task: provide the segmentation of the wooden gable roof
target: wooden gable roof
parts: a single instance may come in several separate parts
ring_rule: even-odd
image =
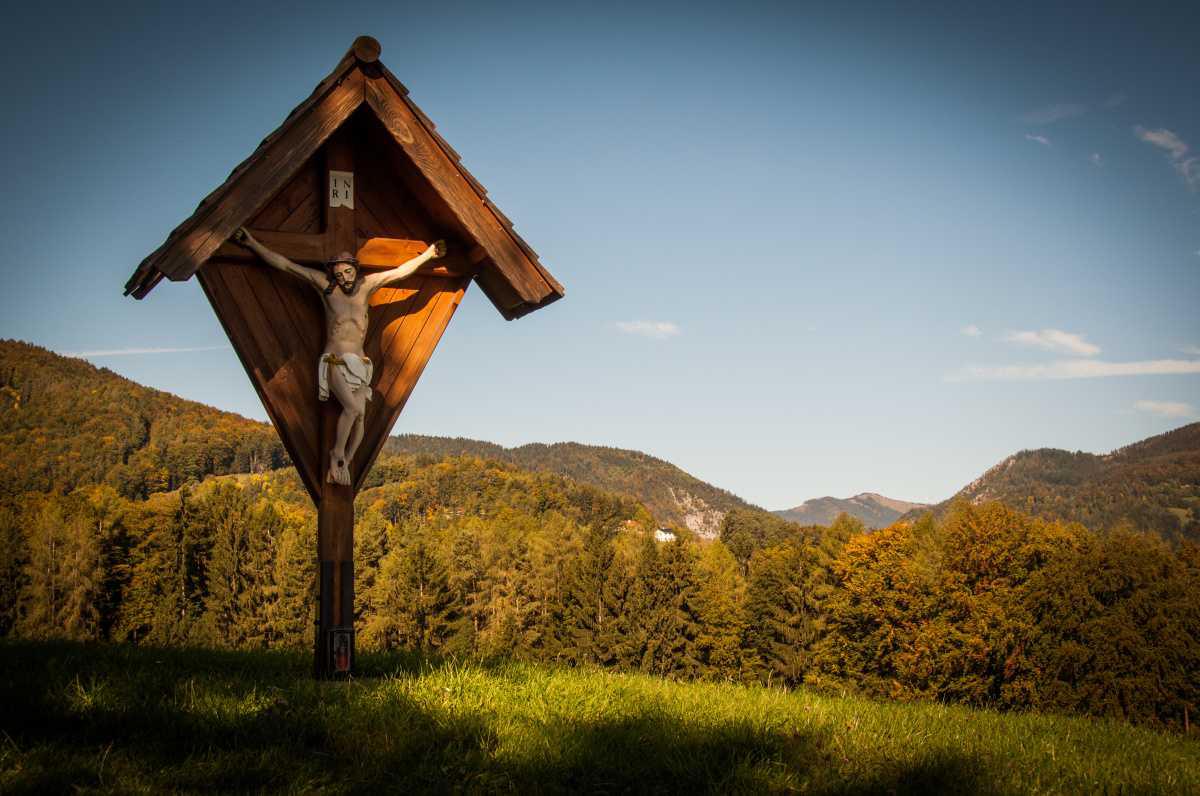
[[[511,222],[488,197],[486,190],[461,163],[460,156],[438,133],[434,124],[411,99],[405,86],[377,59],[381,48],[375,39],[363,36],[358,38],[336,67],[260,146],[231,172],[228,178],[201,202],[194,213],[171,232],[164,243],[142,261],[125,285],[125,294],[143,299],[164,276],[174,281],[188,280],[239,227],[244,224],[286,186],[301,166],[361,106],[373,113],[428,184],[427,201],[438,204],[438,213],[450,216],[469,244],[466,259],[475,267],[474,280],[506,319],[515,319],[562,297],[565,290],[542,265],[533,249],[516,233]]]

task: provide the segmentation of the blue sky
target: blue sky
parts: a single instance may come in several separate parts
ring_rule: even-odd
[[[947,6],[806,8],[793,4],[256,4],[233,5],[28,6],[12,12],[1,78],[9,110],[0,130],[8,189],[0,195],[0,229],[8,243],[0,334],[75,354],[146,384],[256,418],[266,418],[196,283],[163,283],[142,303],[120,296],[129,272],[329,71],[357,34],[375,35],[389,65],[567,289],[566,299],[519,321],[505,323],[478,289],[470,290],[396,429],[507,443],[570,440],[645,450],[770,509],[868,490],[911,500],[941,500],[1010,452],[1042,445],[1102,452],[1200,418],[1200,55],[1197,11],[1180,4],[1130,9]]]

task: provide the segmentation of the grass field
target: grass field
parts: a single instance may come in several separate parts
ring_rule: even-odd
[[[247,653],[0,641],[0,792],[326,791],[620,792],[971,792],[975,793],[1200,792],[1200,740],[1163,735],[1113,722],[1034,715],[1007,715],[932,704],[899,704],[718,684],[681,684],[648,677],[515,664],[432,663],[401,656],[361,656],[362,677],[347,683],[316,683],[308,678],[309,657],[302,653]]]

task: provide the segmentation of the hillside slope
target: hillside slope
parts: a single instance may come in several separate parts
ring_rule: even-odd
[[[1047,518],[1077,521],[1095,530],[1105,530],[1128,524],[1142,530],[1154,531],[1171,540],[1189,538],[1200,542],[1200,423],[1194,423],[1102,455],[1048,448],[1018,452],[998,463],[947,500],[931,508],[940,517],[956,499],[978,504],[990,500],[999,500],[1021,510]],[[905,515],[910,519],[923,512],[917,511]]]
[[[828,496],[808,500],[793,508],[771,512],[783,519],[803,525],[814,525],[829,526],[840,514],[845,513],[862,521],[867,528],[876,529],[888,526],[907,512],[927,508],[926,504],[902,501],[869,492],[859,494],[846,499],[839,499]]]
[[[491,443],[462,438],[447,438],[416,435],[399,435],[389,439],[383,450],[388,453],[422,454],[439,458],[465,454],[512,463],[523,469],[556,473],[594,487],[635,497],[645,505],[660,523],[675,523],[688,528],[703,538],[715,538],[726,513],[734,509],[757,509],[735,495],[698,479],[670,463],[637,451],[569,442],[550,444],[533,443],[514,448],[507,448]]]
[[[270,469],[287,465],[289,459],[271,426],[146,387],[80,359],[68,357],[20,341],[0,340],[0,495],[71,488],[87,483],[108,483],[126,497],[144,497],[153,492],[170,490],[189,479],[200,479],[207,475]]]
[[[137,384],[106,369],[23,342],[0,340],[0,498],[29,491],[68,490],[83,484],[106,483],[128,498],[142,498],[212,474],[264,471],[289,465],[288,458],[272,426]],[[440,459],[465,454],[512,464],[522,469],[565,476],[585,485],[632,497],[646,505],[659,523],[685,526],[705,538],[715,538],[724,515],[731,509],[754,509],[739,497],[704,482],[665,461],[634,451],[572,443],[532,444],[510,449],[482,441],[409,435],[389,439],[384,454],[424,454]]]

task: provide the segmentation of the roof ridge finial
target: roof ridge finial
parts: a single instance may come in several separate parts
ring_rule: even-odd
[[[370,36],[364,35],[356,38],[353,43],[351,49],[357,59],[363,63],[373,63],[377,61],[381,52],[381,46],[377,39]]]

